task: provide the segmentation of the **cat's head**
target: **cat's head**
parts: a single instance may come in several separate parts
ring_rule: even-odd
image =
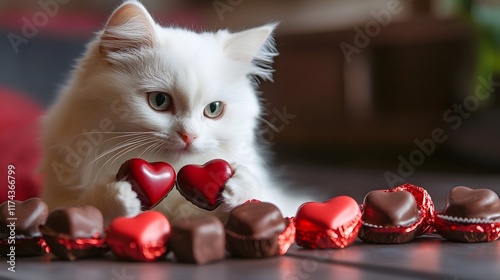
[[[100,85],[101,92],[94,93],[93,98],[102,100],[108,103],[109,113],[119,117],[115,122],[118,130],[144,131],[156,133],[155,137],[161,138],[166,150],[185,152],[214,149],[253,139],[260,112],[259,100],[254,88],[256,78],[270,79],[272,72],[270,66],[276,53],[271,34],[277,24],[272,24],[235,33],[224,30],[213,33],[199,33],[179,28],[159,26],[142,5],[135,1],[127,1],[114,11],[102,32],[99,33],[94,45],[96,55],[93,61],[102,64],[98,73],[89,73],[89,79]]]

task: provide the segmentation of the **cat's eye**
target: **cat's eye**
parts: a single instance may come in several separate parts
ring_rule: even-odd
[[[204,116],[213,119],[217,118],[221,116],[224,110],[224,103],[220,101],[214,101],[216,102],[212,102],[205,107],[204,112]]]
[[[169,109],[171,105],[171,99],[170,95],[164,92],[152,92],[148,93],[148,100],[149,104],[154,110],[159,111],[165,111]]]

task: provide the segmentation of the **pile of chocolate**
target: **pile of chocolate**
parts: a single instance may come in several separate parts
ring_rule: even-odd
[[[294,242],[301,247],[315,249],[343,248],[353,243],[358,237],[366,243],[400,243],[409,242],[421,235],[434,232],[451,241],[464,242],[487,242],[497,240],[500,235],[500,201],[496,193],[487,189],[472,189],[460,186],[452,189],[449,193],[445,209],[436,212],[431,198],[425,189],[408,183],[389,190],[375,190],[366,195],[361,206],[350,196],[339,196],[324,202],[307,202],[298,208],[295,218],[285,218],[274,204],[255,200],[249,201],[231,210],[226,225],[213,216],[193,217],[171,223],[164,215],[151,209],[166,197],[176,182],[180,193],[195,205],[208,210],[216,209],[221,202],[221,194],[224,186],[234,173],[229,164],[222,160],[214,160],[202,166],[192,165],[185,166],[176,174],[171,166],[166,163],[149,163],[139,159],[133,159],[124,163],[117,176],[118,180],[128,180],[138,194],[144,211],[135,217],[118,217],[104,230],[102,213],[92,206],[60,208],[50,212],[47,206],[39,197],[23,201],[14,201],[16,212],[9,211],[8,201],[0,205],[0,255],[6,256],[15,243],[16,256],[31,256],[51,253],[61,259],[73,261],[82,258],[99,257],[110,250],[118,260],[153,261],[162,259],[171,251],[178,262],[205,264],[229,257],[250,258],[264,258],[284,255]],[[15,218],[15,230],[9,229],[9,222]]]
[[[48,206],[40,198],[32,198],[23,202],[17,200],[15,217],[17,221],[14,242],[9,242],[9,233],[7,225],[7,203],[3,203],[0,207],[2,214],[0,222],[1,231],[0,254],[6,256],[12,243],[16,246],[16,256],[31,256],[42,255],[50,252],[60,259],[72,261],[83,258],[100,257],[110,249],[117,259],[137,261],[154,261],[165,257],[171,250],[178,262],[202,264],[224,259],[227,254],[234,257],[251,258],[261,258],[283,255],[295,240],[295,231],[293,221],[283,217],[279,209],[271,203],[252,201],[234,208],[231,212],[225,227],[220,220],[212,216],[195,217],[178,221],[171,225],[167,218],[160,212],[149,210],[131,218],[121,217],[114,219],[105,231],[103,227],[103,216],[97,208],[90,206],[60,208],[48,214]]]

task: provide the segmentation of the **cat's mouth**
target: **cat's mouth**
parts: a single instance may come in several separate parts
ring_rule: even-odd
[[[190,153],[195,151],[195,147],[191,144],[185,144],[183,148],[180,149],[181,151],[186,153]]]
[[[177,143],[175,144],[164,144],[163,146],[163,150],[164,150],[171,153],[186,154],[188,154],[196,152],[197,149],[196,148],[193,144],[183,144]]]
[[[177,141],[173,139],[166,137],[166,135],[161,133],[156,134],[156,136],[163,142],[162,149],[166,151],[171,153],[186,154],[192,153],[197,151],[197,148],[194,142],[187,143],[183,141]]]

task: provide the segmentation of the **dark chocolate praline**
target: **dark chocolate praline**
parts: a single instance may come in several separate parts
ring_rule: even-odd
[[[96,208],[92,206],[83,206],[79,207],[60,208],[50,213],[45,224],[42,228],[43,235],[52,253],[59,258],[71,261],[82,258],[95,257],[100,255],[106,250],[103,246],[103,217],[101,212]]]
[[[187,263],[204,264],[220,260],[225,258],[225,235],[224,226],[220,220],[213,216],[204,216],[180,220],[172,225],[172,234],[168,244],[178,261]]]
[[[236,207],[230,212],[226,227],[227,248],[231,255],[236,257],[253,258],[261,258],[275,256],[279,256],[279,250],[278,237],[285,229],[287,225],[287,221],[282,215],[280,211],[274,204],[264,202],[260,203],[246,203]]]
[[[378,226],[399,226],[404,227],[413,224],[419,217],[418,208],[414,196],[410,193],[406,191],[391,192],[377,191],[372,191],[364,197],[362,221],[365,223]]]
[[[441,213],[441,215],[452,217],[471,219],[481,219],[493,221],[500,219],[500,201],[498,195],[493,191],[489,189],[473,189],[463,186],[456,186],[448,194],[446,207]]]

